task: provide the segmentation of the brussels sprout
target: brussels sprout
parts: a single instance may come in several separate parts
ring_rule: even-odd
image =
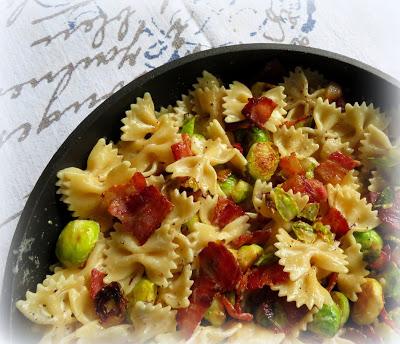
[[[204,317],[211,325],[218,327],[222,325],[225,321],[226,319],[226,315],[224,310],[224,306],[217,300],[219,299],[214,298]]]
[[[225,181],[219,183],[219,185],[221,189],[227,197],[229,197],[234,189],[238,181],[237,177],[235,175],[231,174],[232,175],[229,175]]]
[[[295,234],[297,238],[298,239],[306,243],[312,243],[316,240],[317,236],[312,226],[306,223],[301,221],[297,221],[297,222],[292,223],[291,227]]]
[[[199,216],[196,213],[187,223],[186,221],[186,226],[188,229],[189,233],[191,233],[195,231],[194,225],[196,225],[194,224],[200,222]]]
[[[375,260],[380,256],[383,246],[383,241],[380,235],[373,229],[365,232],[354,232],[354,236],[356,240],[361,246],[361,251],[365,260],[371,262]]]
[[[318,237],[325,241],[329,243],[333,243],[334,239],[334,234],[330,231],[329,227],[324,225],[320,222],[315,222],[317,223],[314,223],[313,227]]]
[[[279,302],[276,302],[272,305],[267,303],[263,303],[256,309],[255,316],[255,321],[260,325],[264,327],[271,327],[276,328],[280,330],[284,328],[287,325],[288,321],[286,313],[283,307]]]
[[[258,245],[254,244],[250,244],[252,245],[245,245],[239,248],[239,249],[237,253],[237,259],[239,264],[242,269],[246,269],[252,265],[262,254],[263,252],[263,248]]]
[[[350,313],[350,305],[349,301],[345,295],[339,292],[335,291],[331,294],[333,300],[338,306],[341,312],[341,317],[340,326],[342,326],[348,321]]]
[[[248,131],[248,147],[251,147],[254,143],[263,142],[270,142],[271,140],[270,136],[268,132],[257,127],[253,127],[249,133]]]
[[[314,170],[318,165],[318,163],[316,159],[309,157],[310,158],[302,159],[301,163],[303,168],[306,173],[306,178],[310,179],[314,178]]]
[[[256,266],[261,266],[270,264],[278,260],[278,259],[275,255],[276,249],[274,245],[271,245],[267,247],[259,258],[258,258],[254,264]]]
[[[56,256],[65,267],[78,267],[84,264],[95,245],[100,232],[100,226],[97,222],[89,220],[73,220],[66,225],[62,231],[57,241],[56,248]]]
[[[157,295],[157,287],[153,282],[148,279],[144,277],[143,277],[139,279],[139,280],[135,285],[130,295],[129,296],[130,301],[134,304],[139,301],[151,303],[154,303],[156,299]]]
[[[364,283],[361,286],[361,292],[357,294],[359,299],[353,304],[351,311],[351,317],[354,322],[359,325],[368,325],[374,322],[378,317],[384,306],[383,293],[382,287],[379,282],[375,279],[371,278],[366,278]]]
[[[191,136],[194,134],[195,125],[196,117],[193,116],[185,120],[182,127],[180,131],[182,133],[186,133]]]
[[[276,209],[284,220],[288,222],[298,215],[298,208],[297,204],[292,196],[287,193],[280,187],[275,187],[271,193],[272,198],[275,204]]]
[[[299,216],[308,220],[312,222],[317,218],[319,211],[319,203],[308,203],[304,208],[300,214]]]
[[[232,192],[231,193],[231,198],[232,198],[234,202],[238,203],[242,202],[248,198],[252,193],[252,189],[253,189],[251,185],[243,180],[239,180],[239,181],[235,186]]]
[[[400,269],[397,267],[392,263],[390,263],[383,273],[382,276],[383,277],[385,282],[384,285],[384,293],[385,297],[389,297],[394,299],[395,300],[399,300],[400,298]]]
[[[253,144],[250,149],[247,155],[248,165],[248,170],[251,176],[255,179],[259,179],[263,181],[269,181],[276,170],[278,166],[279,162],[279,154],[270,142],[259,142]]]
[[[308,329],[312,332],[325,337],[333,337],[339,331],[341,323],[341,312],[339,306],[334,303],[330,305],[324,304],[320,310],[315,314],[312,322],[308,324]]]

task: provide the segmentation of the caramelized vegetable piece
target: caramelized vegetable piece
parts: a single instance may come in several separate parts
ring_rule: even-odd
[[[141,277],[135,285],[130,296],[130,301],[134,304],[139,301],[150,303],[154,303],[157,297],[157,287],[153,282],[148,279],[144,277]]]
[[[100,226],[97,222],[89,220],[73,220],[68,223],[61,232],[56,244],[56,256],[65,267],[78,267],[84,264],[96,244],[100,231]]]
[[[308,203],[303,209],[299,216],[303,218],[312,222],[316,220],[317,217],[319,212],[319,208],[320,208],[318,203]]]
[[[263,181],[269,181],[276,170],[279,163],[279,155],[277,151],[270,142],[260,142],[252,145],[249,151],[247,156],[248,164],[248,170],[250,175],[255,179],[259,179]]]
[[[253,188],[250,184],[242,180],[239,180],[239,181],[235,186],[231,193],[231,196],[234,202],[239,203],[243,202],[244,201],[251,196]]]
[[[312,226],[306,223],[301,221],[297,221],[297,222],[292,223],[292,229],[298,240],[299,240],[306,243],[312,243],[316,240],[317,236]]]
[[[333,337],[339,331],[341,322],[341,312],[339,307],[334,303],[330,305],[324,304],[322,308],[315,314],[312,322],[308,324],[308,329],[313,332],[324,337]]]
[[[214,298],[210,306],[204,316],[204,319],[208,321],[211,325],[218,327],[223,325],[226,320],[225,308],[224,307],[221,303],[218,298],[214,297]]]
[[[263,252],[263,250],[261,246],[254,244],[250,244],[252,245],[245,245],[241,247],[240,248],[237,253],[237,259],[240,266],[243,270],[245,270],[253,264]]]
[[[296,202],[292,196],[287,193],[282,189],[276,186],[271,193],[271,196],[275,204],[276,209],[284,220],[288,222],[298,215],[298,207]]]
[[[361,292],[357,294],[358,299],[353,305],[351,311],[351,317],[354,322],[359,325],[368,325],[373,323],[378,317],[382,310],[384,306],[383,293],[382,287],[379,282],[375,279],[371,278],[366,278],[364,283],[361,286]]]
[[[125,319],[126,312],[127,308],[127,302],[123,295],[119,282],[113,282],[107,285],[106,285],[99,290],[96,295],[94,300],[96,313],[99,317],[100,321],[103,326],[111,326],[116,325],[122,323]]]
[[[247,103],[242,110],[242,114],[247,118],[248,118],[258,126],[258,127],[263,128],[265,123],[268,121],[273,111],[277,105],[272,99],[263,96],[258,98],[250,98]]]

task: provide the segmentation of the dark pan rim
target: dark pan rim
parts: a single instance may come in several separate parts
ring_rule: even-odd
[[[15,276],[12,271],[15,263],[15,256],[13,252],[21,241],[24,234],[24,229],[29,215],[36,212],[37,204],[42,195],[45,190],[41,186],[46,184],[52,174],[53,166],[54,162],[64,158],[71,145],[74,140],[85,133],[85,130],[101,117],[101,115],[116,103],[120,99],[145,82],[172,70],[177,67],[197,60],[225,54],[243,51],[256,51],[264,50],[290,53],[295,52],[319,56],[339,61],[370,73],[386,81],[399,90],[400,90],[400,82],[389,75],[369,65],[345,56],[325,50],[295,45],[268,43],[257,43],[253,44],[241,44],[214,48],[189,55],[160,66],[146,73],[130,82],[107,99],[91,112],[87,117],[82,120],[61,145],[48,163],[35,184],[25,205],[15,230],[7,258],[4,274],[1,296],[0,314],[3,313],[3,318],[0,322],[0,327],[4,326],[6,336],[11,324],[11,320],[9,316],[13,307],[11,295],[11,289],[14,284]]]

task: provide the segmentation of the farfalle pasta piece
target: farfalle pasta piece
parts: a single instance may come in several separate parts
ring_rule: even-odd
[[[122,133],[121,138],[124,141],[130,141],[135,142],[139,145],[137,147],[139,150],[144,143],[145,136],[154,133],[157,127],[158,123],[155,113],[154,104],[150,95],[147,91],[142,99],[138,97],[135,104],[131,104],[131,109],[126,112],[126,117],[122,119],[122,123],[124,124],[121,129]]]
[[[285,333],[276,333],[274,330],[263,327],[252,322],[248,323],[243,323],[240,329],[227,340],[226,343],[238,343],[261,344],[267,343],[270,344],[278,344],[282,342],[285,337]]]
[[[175,227],[179,228],[183,224],[190,220],[199,210],[201,205],[200,201],[195,202],[193,196],[188,196],[186,191],[180,193],[178,189],[174,189],[169,195],[169,199],[174,205],[172,210],[164,220],[162,224],[169,224]]]
[[[177,256],[176,252],[177,244],[173,243],[174,235],[174,230],[170,225],[165,225],[155,231],[143,246],[138,245],[133,236],[128,233],[118,231],[111,233],[111,237],[108,243],[108,247],[105,251],[106,258],[104,264],[107,275],[105,280],[108,284],[112,281],[118,281],[136,274],[141,265],[144,266],[147,277],[156,284],[164,287],[168,285],[168,279],[173,278],[172,270],[177,268],[176,262]]]
[[[325,133],[333,131],[335,126],[343,120],[343,116],[341,112],[340,108],[336,107],[336,103],[331,103],[327,100],[323,100],[322,98],[318,98],[315,103],[315,106],[313,112],[313,116],[315,123],[316,129],[323,133]]]
[[[264,127],[267,130],[273,133],[277,131],[278,127],[282,125],[285,121],[286,109],[285,111],[286,104],[285,100],[286,96],[284,93],[284,87],[278,86],[267,91],[262,93],[262,96],[266,97],[272,100],[277,104],[276,108],[272,112],[270,118],[265,122]]]
[[[338,151],[342,152],[342,153],[350,156],[352,155],[354,151],[350,146],[349,142],[342,142],[341,138],[339,137],[323,137],[319,139],[320,150],[319,151],[319,157],[323,160],[327,160],[330,154]]]
[[[200,222],[204,223],[205,224],[211,224],[211,220],[212,214],[216,205],[218,201],[218,196],[212,196],[208,195],[208,196],[201,198],[200,202],[201,204],[199,210],[199,214]]]
[[[368,191],[373,192],[381,192],[387,185],[388,187],[388,182],[384,179],[378,171],[372,171],[371,174],[371,178],[369,178],[369,182]]]
[[[170,306],[163,307],[161,304],[154,305],[150,303],[146,303],[139,301],[130,309],[130,318],[133,324],[134,330],[133,336],[138,343],[143,343],[161,334],[168,333],[172,333],[176,331],[176,311],[172,310]]]
[[[296,153],[296,155],[299,159],[303,159],[309,157],[318,150],[319,146],[313,140],[309,138],[307,133],[304,133],[301,128],[296,128],[293,126],[287,127],[282,125],[273,135],[273,142],[277,147],[281,156],[288,156],[292,154],[292,153]]]
[[[340,185],[343,187],[345,186],[359,192],[361,191],[361,184],[359,180],[359,172],[356,170],[353,170],[349,171],[339,184]]]
[[[247,103],[249,98],[253,97],[252,93],[249,88],[245,85],[235,80],[229,87],[226,92],[226,96],[223,98],[224,102],[223,106],[224,110],[223,113],[225,117],[225,122],[230,123],[237,122],[245,119],[241,112],[243,108]]]
[[[188,236],[182,234],[180,230],[176,229],[174,232],[173,244],[177,245],[175,250],[176,256],[175,260],[176,268],[171,271],[179,271],[188,264],[192,263],[194,258],[194,254],[191,241]]]
[[[305,304],[310,309],[315,306],[321,308],[323,304],[332,302],[329,292],[320,284],[317,277],[318,269],[331,272],[347,273],[348,269],[346,268],[347,262],[342,250],[338,247],[339,243],[337,242],[330,244],[322,240],[318,240],[311,244],[304,243],[292,238],[284,229],[279,229],[277,236],[278,242],[274,244],[277,249],[275,255],[280,258],[279,263],[289,275],[290,281],[270,287],[274,290],[279,290],[279,296],[286,296],[288,301],[296,301],[297,308]]]
[[[169,306],[175,309],[188,307],[190,303],[189,298],[191,294],[191,287],[193,283],[193,280],[191,280],[192,270],[191,266],[189,264],[184,267],[182,271],[169,282],[168,286],[164,288],[160,288],[159,293],[159,299]]]
[[[370,273],[366,268],[366,264],[363,259],[363,255],[361,252],[361,245],[357,243],[353,235],[353,231],[349,231],[346,235],[341,238],[341,243],[340,247],[344,250],[345,255],[347,256],[348,266],[347,266],[349,271],[346,273],[339,273],[337,283],[338,289],[349,299],[354,302],[358,299],[357,293],[361,292],[361,286],[364,282],[366,276]]]
[[[131,165],[146,176],[149,176],[165,166],[171,163],[175,160],[170,147],[181,140],[181,137],[178,133],[178,128],[173,121],[172,121],[166,116],[161,116],[157,127],[149,139],[145,139],[145,145],[139,151],[134,148],[135,142],[121,142],[119,146],[119,151],[125,159],[131,162]]]
[[[260,214],[265,217],[272,217],[272,213],[271,208],[269,204],[267,204],[267,194],[271,192],[273,188],[273,186],[271,182],[268,183],[257,179],[254,185],[252,197],[252,202],[255,209]]]
[[[377,211],[372,210],[372,204],[367,203],[366,199],[361,197],[360,193],[347,185],[344,186],[338,185],[333,186],[329,184],[327,187],[328,196],[328,200],[330,207],[335,208],[340,211],[347,221],[350,227],[358,231],[366,231],[377,227],[380,223],[378,216]]]
[[[105,139],[100,139],[91,151],[87,161],[87,168],[83,170],[75,167],[71,167],[60,170],[57,174],[58,180],[56,184],[58,187],[57,193],[61,195],[61,200],[68,205],[68,209],[72,212],[74,217],[85,219],[92,219],[98,221],[101,225],[103,231],[111,227],[111,217],[107,212],[102,202],[102,194],[111,186],[128,182],[135,171],[127,161],[123,161],[123,157],[119,155],[117,150],[112,143],[106,144]]]
[[[246,158],[243,155],[238,149],[233,147],[225,131],[221,125],[217,120],[213,120],[207,128],[208,138],[215,140],[220,139],[222,143],[226,144],[227,146],[231,148],[235,151],[235,155],[232,159],[231,162],[235,167],[244,172],[246,168],[247,162]]]
[[[218,194],[223,195],[223,194],[218,184],[216,171],[214,170],[213,166],[225,163],[231,160],[236,155],[235,150],[222,143],[220,139],[215,140],[207,140],[205,146],[204,151],[201,155],[186,157],[181,159],[167,166],[166,171],[172,174],[172,178],[183,177],[192,177],[197,183],[200,189],[205,193],[208,191],[213,195]]]

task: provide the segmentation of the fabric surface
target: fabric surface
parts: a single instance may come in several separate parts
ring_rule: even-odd
[[[396,40],[400,27],[397,17],[400,7],[396,0],[382,2],[374,0],[363,1],[283,0],[149,0],[145,1],[125,0],[88,0],[82,1],[60,0],[9,0],[0,2],[0,100],[0,159],[2,166],[0,177],[0,273],[1,285],[9,246],[20,214],[32,188],[49,160],[73,129],[96,107],[113,93],[138,76],[169,61],[194,52],[220,46],[243,43],[270,42],[307,45],[332,51],[358,59],[400,79],[400,50]]]

